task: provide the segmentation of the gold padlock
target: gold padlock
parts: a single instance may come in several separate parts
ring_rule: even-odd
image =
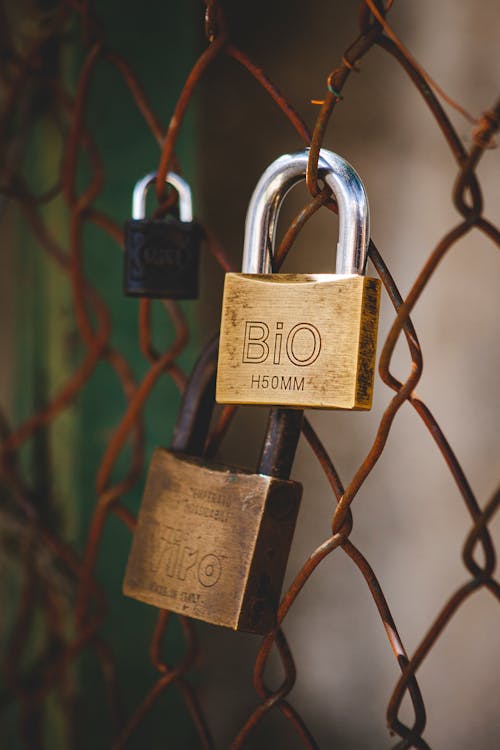
[[[380,293],[380,280],[364,276],[369,238],[369,209],[364,187],[356,171],[343,158],[322,148],[319,161],[319,175],[331,188],[337,200],[339,212],[339,235],[335,274],[273,274],[271,261],[277,217],[283,198],[297,182],[304,179],[308,160],[308,150],[283,156],[274,161],[263,174],[254,191],[247,214],[242,273],[226,273],[224,286],[216,396],[217,402],[228,404],[276,404],[294,408],[371,409]]]
[[[213,407],[218,340],[214,340],[204,352],[195,366],[185,393],[170,450],[156,448],[151,462],[123,585],[124,594],[155,606],[219,625],[261,634],[268,632],[275,625],[280,593],[302,493],[301,483],[287,480],[300,433],[302,415],[296,412],[286,414],[284,410],[273,410],[257,473],[207,462],[197,457],[202,453]],[[276,435],[277,426],[281,433],[286,427],[286,435]]]

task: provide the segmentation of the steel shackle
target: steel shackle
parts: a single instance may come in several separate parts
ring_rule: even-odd
[[[192,199],[191,190],[187,182],[181,177],[173,172],[168,172],[166,176],[165,182],[175,188],[178,194],[179,202],[179,219],[183,222],[190,222],[193,220]],[[141,220],[145,218],[146,214],[146,201],[147,191],[150,185],[155,182],[157,176],[157,172],[151,172],[139,180],[134,187],[132,201],[132,219]]]
[[[249,204],[246,220],[242,272],[249,274],[272,274],[271,259],[274,247],[275,231],[279,213],[284,198],[297,183],[305,179],[309,155],[309,149],[295,153],[282,155],[269,165],[256,185]],[[368,199],[362,182],[357,172],[348,162],[335,153],[325,149],[320,150],[318,177],[330,187],[338,203],[339,229],[336,262],[336,274],[351,275],[365,275],[369,238],[369,212]]]

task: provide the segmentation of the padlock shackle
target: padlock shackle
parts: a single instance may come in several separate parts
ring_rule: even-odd
[[[302,410],[279,407],[272,407],[269,414],[265,437],[258,463],[258,473],[283,479],[289,479],[293,464],[298,443],[301,433],[304,414]]]
[[[271,258],[274,251],[275,230],[281,205],[288,192],[299,182],[305,179],[310,149],[292,154],[286,154],[278,158],[265,170],[255,188],[248,207],[245,230],[242,272],[250,274],[272,274]],[[332,191],[338,204],[339,222],[339,234],[336,261],[336,274],[364,274],[366,265],[369,239],[369,209],[367,196],[359,175],[349,163],[335,153],[321,148],[319,162],[319,178],[325,181]]]
[[[196,456],[202,456],[208,434],[215,402],[215,383],[219,338],[218,333],[208,343],[202,351],[191,372],[182,400],[170,448],[171,451]],[[303,410],[274,407],[270,411],[264,440],[258,462],[257,473],[284,479],[289,479],[301,430],[303,418]]]
[[[173,172],[168,172],[166,176],[165,182],[175,188],[178,194],[179,216],[180,221],[185,222],[193,222],[192,197],[191,190],[188,183],[181,177]],[[140,220],[146,218],[146,203],[147,191],[150,185],[156,181],[157,173],[151,172],[139,180],[134,187],[132,199],[132,219]]]
[[[172,439],[171,450],[195,456],[202,456],[210,425],[215,402],[215,383],[219,338],[218,333],[209,342],[202,351],[192,370],[183,396]]]

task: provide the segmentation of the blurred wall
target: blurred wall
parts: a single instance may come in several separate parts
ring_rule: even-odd
[[[104,525],[95,574],[107,609],[98,635],[112,662],[104,677],[92,647],[82,638],[82,650],[74,649],[74,613],[77,583],[57,546],[38,533],[33,543],[32,515],[20,510],[19,494],[0,471],[0,747],[4,750],[27,748],[108,750],[113,743],[109,685],[114,662],[124,717],[129,719],[152,685],[155,672],[148,652],[157,611],[122,595],[121,585],[132,538],[125,525],[111,516]],[[23,0],[16,4],[0,0],[0,58],[2,62],[0,105],[2,112],[26,50],[31,50],[38,33],[49,38],[16,91],[12,120],[6,117],[1,121],[0,220],[2,228],[0,288],[0,435],[5,438],[4,413],[10,425],[17,426],[60,393],[87,355],[88,342],[82,345],[75,320],[71,280],[39,244],[16,201],[3,196],[12,170],[24,173],[28,186],[37,195],[58,182],[62,146],[61,129],[69,125],[65,108],[48,94],[47,71],[71,90],[79,76],[91,42],[82,42],[79,9],[60,3]],[[88,541],[93,515],[97,505],[96,476],[109,443],[124,415],[132,391],[124,392],[106,353],[80,386],[76,398],[22,447],[19,463],[30,501],[42,523],[77,560]],[[196,3],[155,3],[153,11],[131,1],[109,0],[95,8],[109,48],[123,55],[161,121],[167,121],[200,45],[202,14]],[[102,159],[103,181],[94,206],[121,225],[129,214],[133,185],[158,162],[159,147],[117,69],[100,59],[89,83],[89,97],[84,106],[84,122]],[[120,245],[87,221],[83,234],[84,273],[109,312],[110,342],[126,370],[140,383],[151,367],[138,346],[138,301],[122,295],[123,258]],[[191,747],[195,730],[179,692],[170,689],[154,706],[139,729],[127,743],[127,748]],[[180,401],[179,390],[167,374],[157,382],[144,409],[146,461],[156,445],[168,443]],[[59,196],[39,208],[41,217],[63,253],[70,252],[69,211],[66,202]],[[195,156],[194,110],[190,110],[177,145],[177,157],[189,181]],[[167,348],[173,326],[159,304],[150,324],[153,338]],[[69,669],[60,672],[60,685],[44,693],[66,640],[73,657],[68,658]],[[107,488],[130,470],[132,441],[126,441]],[[183,635],[174,625],[163,640],[167,653],[182,653]],[[144,484],[143,475],[123,499],[133,513],[137,513]],[[187,372],[196,356],[197,333],[195,329],[179,360]],[[87,159],[80,154],[76,192],[85,191],[90,172]],[[56,8],[64,8],[68,20],[59,39]],[[186,302],[186,317],[193,329],[194,305]],[[88,618],[93,619],[98,608],[91,597]],[[165,45],[166,28],[175,29],[175,36]],[[10,47],[11,36],[18,46],[18,60]]]
[[[436,124],[406,76],[384,51],[374,48],[361,63],[361,75],[352,75],[328,130],[325,146],[345,156],[361,174],[370,198],[372,234],[402,292],[406,294],[436,243],[459,220],[450,197],[457,168]],[[383,587],[407,649],[412,653],[452,592],[468,577],[459,555],[471,522],[449,472],[417,414],[405,405],[396,418],[385,451],[354,502],[354,540],[372,564]],[[474,231],[445,257],[413,313],[424,356],[424,372],[417,391],[433,412],[461,462],[482,506],[498,484],[499,364],[498,336],[500,257],[492,244]],[[325,560],[310,580],[287,619],[285,628],[296,659],[299,677],[290,698],[312,728],[322,749],[390,747],[384,712],[399,673],[375,607],[358,571],[340,550]],[[209,73],[203,88],[200,175],[202,215],[239,265],[241,254],[245,213],[252,189],[265,167],[280,154],[303,146],[276,106],[235,62],[222,58]],[[461,750],[498,748],[500,739],[498,612],[493,598],[482,591],[471,598],[455,617],[417,674],[429,714],[425,737],[433,748]],[[309,102],[324,95],[326,74],[340,63],[345,46],[355,37],[358,4],[346,0],[266,3],[261,0],[228,8],[232,33],[312,125],[319,109]],[[499,7],[497,1],[423,0],[418,3],[395,3],[389,20],[412,52],[450,95],[476,115],[494,103],[500,78],[498,50]],[[202,626],[204,641],[208,643],[206,696],[222,747],[256,702],[250,674],[260,639]],[[347,485],[370,446],[392,392],[377,378],[374,406],[371,414],[314,412],[308,414]],[[334,500],[308,446],[301,441],[293,474],[306,487],[287,574],[288,584],[314,548],[328,536]],[[286,265],[287,271],[332,271],[337,230],[335,216],[322,209],[305,228]],[[223,459],[254,466],[266,418],[266,409],[241,409],[223,448]],[[498,151],[488,152],[478,168],[488,216],[498,223]],[[266,737],[256,733],[252,748],[299,747],[291,732],[285,741],[280,715],[265,719]],[[214,288],[221,289],[222,278],[207,261],[208,272],[215,274],[202,301],[206,334],[218,324],[219,310]],[[283,212],[282,229],[307,198],[306,189],[296,189]],[[410,362],[406,346],[399,344],[393,362],[393,373],[405,380]],[[395,315],[385,294],[381,310],[379,341],[383,343]],[[450,112],[461,136],[469,136],[469,123]],[[490,526],[498,544],[500,524],[497,519]],[[410,721],[411,709],[400,713]]]

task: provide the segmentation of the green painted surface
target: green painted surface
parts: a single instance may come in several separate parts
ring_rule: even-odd
[[[109,33],[110,44],[125,56],[144,85],[154,110],[166,125],[185,77],[195,57],[195,28],[191,20],[192,10],[189,4],[155,3],[154,13],[144,13],[144,6],[136,3],[108,2],[101,16]],[[103,65],[93,84],[88,124],[105,158],[107,181],[96,204],[121,222],[129,215],[132,188],[135,181],[156,166],[159,153],[157,145],[115,70]],[[126,713],[136,706],[158,676],[149,663],[149,643],[157,612],[146,605],[124,598],[121,593],[121,584],[130,542],[130,534],[117,519],[109,518],[103,537],[98,564],[98,579],[102,582],[108,596],[109,612],[103,627],[103,635],[113,646],[117,659],[117,671]],[[96,472],[108,440],[123,414],[124,402],[114,374],[107,365],[101,365],[81,398],[81,446],[78,482],[81,495],[81,539],[85,538],[95,498],[94,486]],[[139,380],[149,368],[138,348],[138,301],[122,297],[122,256],[113,243],[97,229],[89,228],[86,234],[86,269],[112,310],[114,345],[125,354]],[[130,743],[131,748],[189,747],[193,736],[190,721],[175,688],[166,692]],[[168,376],[163,376],[157,385],[146,407],[146,456],[150,456],[155,444],[168,444],[179,400],[176,388]],[[110,747],[110,728],[107,718],[105,689],[94,658],[87,657],[83,669],[83,687],[88,697],[83,726],[102,726],[98,734],[89,733],[94,750]],[[193,171],[193,118],[191,113],[177,150],[188,181]],[[173,334],[168,316],[155,313],[155,339],[160,350],[168,347]],[[180,657],[181,638],[175,627],[166,638],[167,659],[174,662]],[[126,450],[118,463],[113,479],[122,478],[128,467],[131,452]],[[138,508],[143,481],[124,500],[134,511]],[[185,367],[192,361],[194,352],[190,349],[181,360]],[[185,310],[193,317],[193,303],[184,303]]]
[[[45,451],[55,479],[50,493],[57,503],[46,510],[56,516],[51,523],[82,553],[96,500],[95,479],[102,456],[123,415],[125,402],[117,377],[107,363],[100,363],[75,403],[24,451],[26,465],[34,466],[36,450]],[[19,341],[19,391],[16,396],[19,419],[26,417],[35,407],[56,392],[83,357],[83,349],[76,339],[69,280],[41,255],[25,229],[20,256]],[[188,3],[137,3],[110,0],[97,10],[108,34],[109,46],[122,54],[134,69],[163,125],[167,124],[183,82],[197,55],[200,9]],[[160,151],[118,73],[108,63],[100,63],[92,80],[86,122],[103,156],[107,181],[95,204],[121,224],[129,215],[132,189],[136,180],[156,166]],[[108,519],[100,547],[97,577],[106,594],[109,607],[101,635],[113,647],[125,716],[131,714],[158,676],[149,663],[149,643],[157,613],[152,607],[122,597],[121,583],[130,543],[130,533],[113,515]],[[144,359],[138,348],[138,301],[122,296],[122,255],[120,249],[100,230],[88,225],[85,231],[85,273],[109,306],[112,320],[112,345],[126,357],[139,381],[151,366]],[[95,657],[91,651],[79,660],[74,675],[79,696],[79,725],[80,747],[98,750],[111,747],[111,731],[105,686]],[[197,748],[190,719],[176,689],[168,689],[127,748]],[[147,459],[155,445],[169,443],[180,395],[168,376],[162,376],[148,402],[145,413]],[[59,146],[56,135],[42,128],[34,143],[34,180],[45,186],[54,172]],[[193,183],[195,163],[195,114],[192,106],[176,150],[186,178]],[[47,745],[52,750],[68,747],[64,738],[60,703],[52,695],[45,725]],[[58,199],[47,208],[45,216],[67,250],[67,210]],[[172,327],[159,302],[155,304],[154,323],[156,348],[165,350],[173,339]],[[182,656],[182,641],[177,624],[172,624],[166,639],[166,659],[174,663]],[[127,472],[131,456],[129,444],[119,459],[111,481],[120,480]],[[195,359],[197,342],[195,334],[179,363],[187,370]],[[144,479],[122,501],[137,511]],[[77,75],[82,59],[76,47],[67,76]],[[15,750],[13,727],[16,715],[13,709],[5,736]],[[191,324],[196,321],[196,304],[182,303]],[[86,165],[83,159],[79,175],[79,188],[86,186]]]

